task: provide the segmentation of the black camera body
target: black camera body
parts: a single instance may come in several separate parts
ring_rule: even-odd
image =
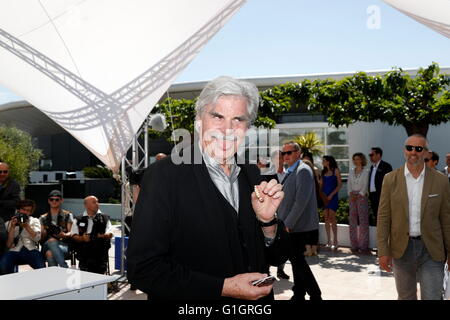
[[[18,212],[16,212],[14,216],[16,218],[17,218],[19,224],[21,224],[25,223],[29,220],[29,216],[26,214]]]
[[[46,226],[47,232],[50,236],[55,237],[57,237],[62,231],[62,227],[52,223]]]

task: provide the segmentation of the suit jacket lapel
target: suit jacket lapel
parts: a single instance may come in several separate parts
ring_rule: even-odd
[[[433,178],[429,171],[432,170],[427,167],[425,168],[424,181],[422,192],[421,205],[421,221],[422,221],[425,210],[426,203],[428,200],[428,196],[430,193],[432,184],[432,180]]]
[[[403,206],[402,206],[404,209],[404,213],[409,225],[409,202],[407,189],[406,178],[404,174],[404,166],[402,166],[400,170],[398,172],[398,178],[401,184],[401,186],[399,189],[399,198],[401,199]]]

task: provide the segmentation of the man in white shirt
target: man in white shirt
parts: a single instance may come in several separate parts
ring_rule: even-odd
[[[446,177],[435,170],[425,166],[424,161],[428,147],[426,138],[418,134],[414,134],[405,141],[404,154],[406,161],[404,166],[385,176],[383,186],[378,214],[377,237],[379,263],[381,268],[389,272],[393,269],[399,300],[417,300],[417,279],[420,283],[421,299],[428,300],[442,300],[442,294],[445,260],[450,263],[450,189]]]
[[[109,217],[101,212],[99,208],[98,199],[94,196],[87,196],[84,200],[85,211],[82,216],[76,218],[77,222],[72,225],[71,233],[75,242],[76,252],[80,270],[103,274],[107,272],[108,251],[111,246],[110,241],[113,235],[112,230],[112,226]]]
[[[26,199],[24,200],[20,200],[17,205],[18,211],[6,224],[6,228],[8,233],[7,244],[8,252],[4,254],[0,262],[0,274],[6,274],[13,273],[16,266],[20,264],[28,264],[34,269],[45,268],[45,263],[42,255],[38,248],[38,244],[41,234],[41,227],[39,219],[32,217],[33,212],[35,208],[35,203],[31,200]]]
[[[442,172],[448,177],[450,183],[450,153],[447,153],[446,156],[446,163],[447,165]]]
[[[369,197],[370,203],[373,213],[373,220],[371,224],[377,223],[377,216],[379,203],[382,190],[383,181],[384,177],[387,173],[392,171],[392,166],[388,163],[382,160],[383,152],[382,148],[376,147],[372,147],[369,156],[370,160],[372,164],[370,168],[369,179]]]

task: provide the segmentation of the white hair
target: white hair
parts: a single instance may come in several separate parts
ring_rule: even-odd
[[[215,103],[222,96],[239,96],[245,98],[247,101],[247,109],[249,117],[249,126],[256,119],[259,105],[259,92],[256,86],[252,83],[245,81],[236,79],[226,76],[221,76],[209,82],[202,91],[196,103],[196,115],[198,119],[201,116],[206,106]]]

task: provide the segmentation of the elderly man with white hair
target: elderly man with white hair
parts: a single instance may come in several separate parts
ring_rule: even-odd
[[[236,157],[238,147],[244,140],[246,132],[256,117],[259,103],[259,94],[255,85],[228,77],[220,77],[207,84],[200,95],[196,105],[196,120],[195,127],[199,135],[199,140],[185,150],[193,156],[200,155],[198,162],[175,164],[172,156],[156,162],[147,169],[142,182],[142,188],[135,210],[128,250],[128,278],[135,287],[147,293],[150,299],[219,300],[228,298],[256,300],[265,297],[273,300],[273,290],[270,282],[262,286],[251,285],[253,281],[266,277],[269,271],[269,265],[280,265],[287,258],[286,235],[283,224],[276,218],[276,211],[283,197],[282,186],[274,180],[263,183],[256,165],[238,164]]]

